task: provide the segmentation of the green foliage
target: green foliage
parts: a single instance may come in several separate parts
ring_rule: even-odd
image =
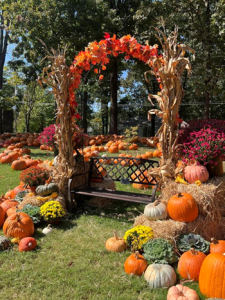
[[[182,252],[185,252],[193,248],[197,251],[200,251],[204,253],[208,253],[209,251],[210,243],[204,239],[204,238],[199,235],[195,234],[190,234],[184,235],[186,234],[182,235],[181,235],[176,244],[177,248]]]
[[[138,127],[139,126],[134,127],[136,126],[132,127],[132,126],[128,128],[126,128],[125,133],[124,132],[125,137],[124,141],[127,142],[131,142],[132,138],[138,136],[138,131],[137,133]]]
[[[159,239],[154,239],[150,240],[145,244],[143,248],[144,254],[145,259],[147,260],[149,264],[155,263],[166,264],[170,264],[175,262],[179,259],[178,258],[175,254],[173,247],[169,242],[161,238],[157,238]]]
[[[37,224],[41,222],[40,209],[40,207],[31,205],[32,204],[27,204],[23,207],[24,208],[17,211],[22,212],[23,212],[30,216],[30,217],[33,221],[34,224]]]

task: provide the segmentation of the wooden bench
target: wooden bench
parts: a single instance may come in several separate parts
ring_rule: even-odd
[[[155,198],[157,186],[156,180],[153,176],[150,180],[146,173],[150,167],[158,167],[159,165],[158,161],[154,160],[125,157],[95,157],[90,159],[90,167],[81,174],[75,174],[69,179],[68,186],[68,200],[72,205],[73,200],[76,195],[92,197],[99,197],[130,202],[137,203],[147,204],[155,201]],[[125,184],[129,184],[133,183],[149,185],[153,186],[152,195],[144,195],[139,193],[127,192],[96,187],[91,187],[91,182],[102,182],[106,180],[118,181]],[[84,180],[74,188],[74,183],[78,182],[82,175]]]

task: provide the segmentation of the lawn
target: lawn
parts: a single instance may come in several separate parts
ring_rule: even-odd
[[[143,212],[144,205],[124,203],[114,201],[112,205],[98,208],[85,205],[79,210],[77,215],[68,214],[66,218],[46,236],[42,235],[42,230],[47,224],[43,223],[36,229],[34,237],[38,240],[38,246],[35,251],[19,253],[16,245],[11,249],[1,253],[0,266],[0,283],[2,299],[35,300],[71,299],[78,300],[104,300],[108,299],[121,300],[166,300],[167,289],[150,289],[143,277],[129,276],[124,271],[124,262],[131,252],[117,253],[109,253],[105,248],[104,244],[107,239],[112,236],[112,231],[116,230],[119,236],[123,236],[126,230],[131,229],[135,217]],[[1,180],[0,193],[2,194],[19,183],[19,171],[12,171],[9,165],[0,165],[0,176]],[[51,153],[46,151],[44,152],[37,149],[32,149],[31,157],[39,157],[43,159],[52,158]],[[187,285],[197,290],[201,300],[206,298],[201,296],[196,283]]]

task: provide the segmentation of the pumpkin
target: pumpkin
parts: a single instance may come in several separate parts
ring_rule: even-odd
[[[4,156],[1,158],[1,162],[2,164],[6,164],[11,163],[19,157],[21,155],[17,152],[10,152],[8,155]]]
[[[25,160],[16,160],[12,162],[11,168],[14,170],[23,170],[27,168],[27,164],[26,164]]]
[[[137,250],[136,252],[130,255],[126,260],[124,266],[125,271],[127,274],[131,274],[135,275],[140,276],[144,273],[148,265],[146,260],[145,259],[142,255],[141,256]]]
[[[10,199],[8,200],[7,200],[2,203],[1,203],[0,207],[6,212],[9,208],[14,207],[15,207],[20,203],[14,200]]]
[[[116,231],[113,231],[114,237],[109,238],[106,242],[106,244],[105,246],[108,251],[115,252],[122,252],[126,250],[127,249],[127,245],[124,239],[117,236],[117,235]]]
[[[133,144],[129,146],[129,150],[138,150],[138,145],[137,144]]]
[[[225,252],[224,254],[216,253],[212,253],[207,256],[203,262],[200,272],[199,277],[199,287],[202,294],[208,297],[222,298],[223,300],[225,297],[225,282],[224,278],[225,262]]]
[[[26,238],[22,238],[19,243],[19,251],[21,252],[25,251],[25,252],[33,250],[35,247],[36,249],[37,243],[36,239],[35,239],[31,237],[24,237]]]
[[[216,240],[215,238],[211,238],[210,249],[210,253],[218,253],[222,254],[225,253],[225,240]]]
[[[34,233],[34,224],[31,218],[25,213],[21,212],[17,212],[17,213],[10,215],[5,221],[3,227],[3,232],[5,236],[10,237],[18,237],[20,238],[32,236]]]
[[[5,220],[6,214],[5,210],[0,206],[0,226],[1,228]]]
[[[186,180],[190,183],[195,183],[195,181],[199,180],[203,183],[207,181],[209,179],[209,175],[208,171],[206,167],[201,165],[197,165],[193,164],[195,165],[186,166],[184,169],[184,176]]]
[[[147,281],[151,288],[161,288],[170,287],[174,285],[176,281],[176,274],[174,270],[170,265],[164,264],[152,264],[150,265],[149,265],[145,272],[144,277],[146,281]]]
[[[196,281],[198,281],[199,275],[200,270],[203,262],[206,256],[205,254],[199,251],[195,251],[192,247],[190,250],[182,254],[179,260],[178,265],[178,271],[183,278],[188,280],[190,279]]]
[[[146,205],[144,210],[144,214],[149,220],[153,220],[166,219],[167,215],[167,208],[165,204],[162,202],[157,200],[153,203],[148,203],[150,204]]]
[[[109,153],[118,153],[119,152],[118,145],[112,144],[109,148]]]
[[[11,198],[11,196],[12,190],[8,190],[5,194],[6,199],[7,198]]]
[[[53,193],[53,192],[57,192],[58,190],[58,186],[54,183],[53,182],[45,185],[41,185],[36,188],[36,194],[42,196],[47,196]]]
[[[198,215],[198,207],[196,202],[194,198],[190,194],[186,193],[178,193],[170,198],[167,204],[167,210],[169,215],[173,220],[183,222],[190,222],[196,219]]]
[[[155,150],[153,153],[153,157],[159,157],[159,159],[162,155],[162,152],[159,150]]]
[[[189,287],[179,284],[175,286],[172,286],[168,291],[167,296],[167,300],[199,300],[199,298],[197,292],[192,289],[189,288]]]
[[[17,206],[13,206],[15,207],[9,207],[11,208],[7,209],[6,213],[6,217],[7,217],[15,213],[16,213],[17,209]]]
[[[37,166],[40,162],[40,161],[36,159],[32,159],[28,158],[25,160],[27,168],[33,166]]]
[[[11,199],[14,199],[19,192],[27,190],[29,189],[26,189],[23,185],[19,185],[17,186],[12,190],[11,195]]]
[[[103,178],[106,174],[107,173],[105,169],[102,167],[98,165],[97,167],[98,169],[97,171],[96,169],[93,175],[93,176],[98,177],[99,177],[99,179],[97,178],[91,178],[91,182],[101,182],[103,181],[102,176]]]

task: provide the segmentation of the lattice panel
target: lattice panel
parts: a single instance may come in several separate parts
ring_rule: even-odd
[[[154,168],[159,166],[158,161],[152,160],[133,158],[127,157],[129,158],[123,157],[102,157],[100,158],[91,158],[92,171],[91,178],[96,179],[105,179],[110,178],[115,181],[120,181],[126,183],[134,183],[155,184],[157,180],[153,177],[147,177],[147,172],[150,167]]]

